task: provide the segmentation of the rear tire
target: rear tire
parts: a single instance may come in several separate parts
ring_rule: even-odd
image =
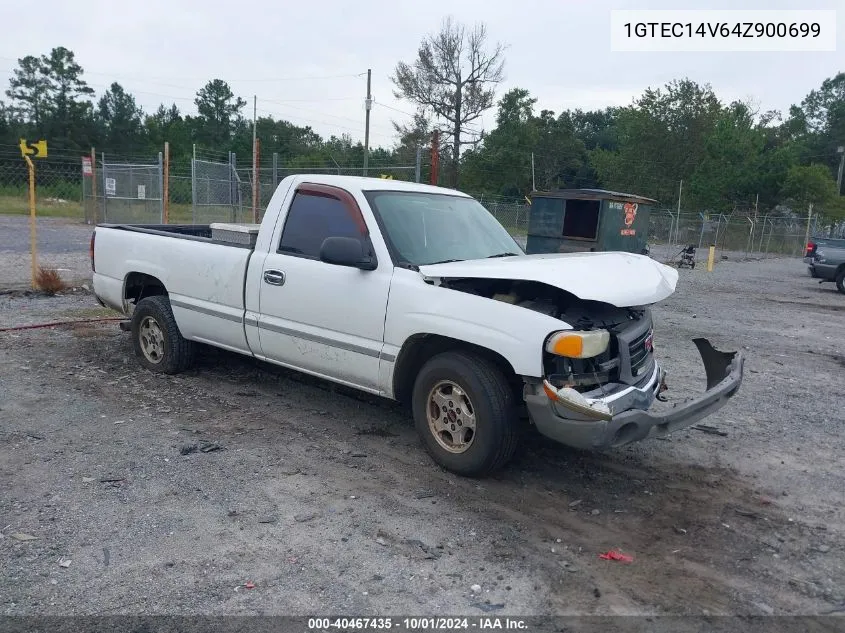
[[[845,294],[845,269],[838,271],[835,281],[836,286],[840,293]]]
[[[144,298],[136,305],[131,322],[131,331],[134,351],[140,362],[145,368],[156,373],[171,374],[179,373],[190,367],[194,360],[196,344],[182,337],[172,312],[168,297],[159,295]]]
[[[486,359],[468,352],[446,352],[431,358],[422,368],[416,378],[412,398],[412,408],[417,431],[427,451],[438,465],[456,474],[469,477],[483,477],[502,467],[514,455],[518,442],[518,414],[516,399],[511,386],[502,371]]]

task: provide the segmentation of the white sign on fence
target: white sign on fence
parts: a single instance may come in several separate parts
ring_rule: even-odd
[[[93,173],[91,158],[86,156],[82,156],[82,168],[83,176],[91,176]]]
[[[137,198],[140,199],[145,199],[145,185],[138,185],[137,194]]]
[[[112,196],[116,195],[116,179],[112,178],[105,178],[105,191],[106,195],[110,195]]]

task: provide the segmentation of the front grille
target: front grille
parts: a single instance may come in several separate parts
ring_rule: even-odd
[[[618,353],[620,362],[619,373],[619,381],[626,384],[635,385],[641,382],[644,376],[653,370],[654,364],[654,358],[651,343],[653,332],[650,310],[646,309],[634,319],[616,329],[614,333],[618,347]]]
[[[651,345],[646,344],[652,337],[652,332],[650,329],[643,333],[630,343],[629,347],[630,367],[632,376],[637,377],[650,367],[652,356]]]

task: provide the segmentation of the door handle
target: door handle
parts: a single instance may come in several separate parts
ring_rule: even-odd
[[[263,278],[266,283],[272,285],[280,286],[284,285],[285,281],[285,275],[283,272],[275,270],[266,270],[263,274]]]

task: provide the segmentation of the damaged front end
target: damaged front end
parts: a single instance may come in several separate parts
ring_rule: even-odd
[[[707,339],[698,338],[693,341],[698,349],[705,368],[707,389],[703,394],[678,405],[664,413],[652,413],[648,411],[655,399],[663,399],[661,393],[667,389],[665,373],[653,359],[644,378],[633,384],[607,383],[586,391],[567,384],[556,384],[548,377],[538,384],[526,384],[525,399],[531,419],[542,434],[561,443],[581,449],[598,450],[625,445],[650,437],[663,435],[691,426],[724,406],[737,392],[742,382],[744,358],[739,352],[722,352],[715,349]]]
[[[649,303],[616,305],[606,301],[583,299],[562,288],[535,281],[485,278],[441,278],[436,282],[445,288],[482,296],[544,314],[560,321],[561,328],[547,336],[542,353],[542,378],[524,377],[523,397],[531,420],[542,434],[563,444],[578,448],[597,450],[625,445],[651,436],[662,435],[690,426],[721,408],[738,390],[743,378],[743,356],[737,352],[719,352],[704,338],[694,339],[705,367],[707,390],[701,395],[676,406],[666,413],[648,412],[656,400],[665,401],[666,374],[655,358],[653,321]],[[644,290],[636,299],[648,299]]]

